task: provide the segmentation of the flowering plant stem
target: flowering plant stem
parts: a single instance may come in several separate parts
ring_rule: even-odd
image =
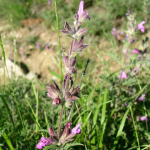
[[[58,140],[60,137],[61,127],[62,117],[63,119],[63,114],[64,106],[62,105],[61,111],[60,115],[58,128],[57,133]]]
[[[63,82],[63,78],[62,67],[62,61],[61,48],[60,35],[59,22],[58,16],[57,5],[57,0],[55,0],[55,12],[56,16],[57,28],[58,39],[59,47],[59,58],[60,64],[61,78],[61,84]]]

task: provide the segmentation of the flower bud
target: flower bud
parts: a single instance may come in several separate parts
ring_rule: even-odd
[[[72,74],[76,73],[76,71],[74,67],[70,67],[67,69],[68,73]]]
[[[71,59],[70,62],[70,66],[75,66],[76,61],[76,57],[75,57]]]
[[[51,126],[48,130],[49,133],[52,138],[55,137],[55,133],[52,127]]]
[[[88,29],[86,28],[82,28],[84,29],[80,29],[73,35],[74,36],[72,37],[77,39],[81,37],[85,34]]]
[[[67,101],[65,104],[66,107],[69,108],[71,107],[72,103]]]
[[[88,12],[86,11],[84,11],[81,15],[80,17],[79,15],[79,20],[77,20],[81,23],[83,23],[87,17],[88,16]]]
[[[55,98],[53,101],[54,106],[55,105],[59,105],[61,102],[62,101],[58,98]]]
[[[70,129],[72,124],[72,122],[70,121],[66,124],[61,137],[60,139],[62,140],[66,138],[70,133]]]

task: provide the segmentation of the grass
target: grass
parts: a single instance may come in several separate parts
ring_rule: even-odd
[[[74,144],[74,149],[99,150],[120,150],[135,149],[142,150],[150,148],[150,141],[149,122],[143,121],[142,123],[139,119],[140,116],[146,116],[150,119],[150,111],[149,107],[150,103],[150,85],[147,78],[141,74],[135,78],[131,77],[126,80],[117,80],[121,69],[129,69],[140,62],[133,62],[129,64],[125,64],[124,68],[118,68],[116,72],[111,72],[109,69],[111,63],[115,61],[117,63],[121,66],[122,56],[120,56],[120,52],[116,51],[116,47],[119,47],[117,42],[112,38],[108,32],[109,30],[106,32],[102,29],[93,30],[89,32],[97,36],[99,31],[103,31],[103,36],[108,40],[113,47],[104,54],[110,56],[110,60],[108,61],[104,59],[102,60],[103,55],[94,43],[94,47],[96,52],[95,59],[100,59],[101,64],[99,63],[95,65],[96,61],[92,60],[92,61],[88,68],[82,84],[82,92],[80,95],[80,99],[75,102],[71,112],[71,117],[69,117],[72,121],[74,125],[81,122],[82,124],[82,134],[76,136],[75,141],[84,145],[85,146]],[[6,85],[5,80],[7,71],[5,52],[1,36],[0,39],[0,43],[4,64],[4,73],[6,68],[6,72],[4,75],[4,83],[0,89],[0,140],[0,150],[8,150],[6,149],[17,150],[24,149],[31,150],[36,149],[36,145],[42,135],[48,137],[47,129],[52,126],[56,130],[57,126],[62,123],[59,121],[60,110],[67,112],[65,107],[64,110],[60,107],[54,107],[51,100],[46,96],[46,85],[43,81],[39,81],[36,83],[20,77],[16,79],[9,78],[10,82]],[[62,72],[61,49],[59,30],[59,19],[58,12],[64,10],[59,10],[61,3],[58,3],[58,11],[57,13],[57,4],[55,0],[55,10],[57,26],[59,49],[59,54],[61,75],[50,70],[50,73],[62,80],[63,73]],[[95,69],[100,67],[102,64],[104,68],[102,74],[95,75],[95,78],[91,78]],[[78,68],[83,69],[83,60],[91,56],[91,53],[85,56],[79,61]],[[146,101],[138,102],[136,97],[141,96],[144,92],[146,95]],[[64,126],[68,119],[68,115],[63,115],[62,124]],[[115,5],[110,11],[115,10],[114,14],[107,18],[113,18],[117,12]],[[119,5],[120,1],[115,0],[114,3]],[[109,25],[106,29],[112,28],[114,26]],[[96,3],[101,7],[101,1]],[[95,18],[90,18],[95,22],[97,15]],[[70,6],[72,11],[76,8]],[[108,6],[112,3],[108,3],[104,5]],[[58,135],[61,129],[60,126],[58,133]],[[136,5],[133,0],[133,6]],[[129,104],[127,106],[123,105],[127,103]],[[67,5],[64,9],[68,9]],[[92,25],[88,28],[92,29]],[[39,0],[35,5],[38,5]],[[68,12],[66,13],[71,14],[72,12]],[[149,72],[147,72],[148,76]],[[131,119],[127,118],[131,117]]]

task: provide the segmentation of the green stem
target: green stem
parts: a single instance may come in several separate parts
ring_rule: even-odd
[[[60,138],[61,128],[61,124],[63,116],[63,112],[64,106],[62,106],[60,115],[58,128],[57,133],[58,140]]]
[[[62,64],[62,60],[61,49],[60,34],[59,23],[58,13],[57,8],[57,0],[55,0],[55,12],[56,16],[57,28],[58,39],[59,47],[59,56],[60,64],[61,78],[61,84],[63,80]]]
[[[13,146],[12,146],[11,142],[8,137],[6,133],[4,131],[3,136],[3,137],[5,140],[10,149],[10,150],[14,150]]]
[[[137,130],[134,119],[133,114],[132,107],[130,107],[130,110],[132,118],[135,131],[138,145],[138,150],[140,150],[140,146],[139,139],[138,137]]]

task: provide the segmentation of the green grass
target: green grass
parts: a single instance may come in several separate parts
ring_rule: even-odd
[[[121,69],[127,70],[135,65],[139,64],[139,62],[130,61],[130,63],[126,63],[123,69],[122,67],[122,56],[116,49],[117,47],[121,47],[110,35],[109,33],[113,26],[114,19],[118,14],[122,17],[124,16],[127,8],[133,7],[139,15],[141,12],[141,6],[137,6],[138,1],[133,1],[125,3],[125,1],[114,0],[110,2],[98,1],[95,2],[91,0],[86,2],[86,6],[91,10],[91,23],[90,21],[85,24],[90,29],[89,34],[99,36],[102,31],[102,36],[113,46],[104,53],[111,58],[109,61],[105,61],[97,43],[93,43],[94,50],[96,51],[95,60],[92,60],[83,79],[82,86],[82,91],[80,94],[80,99],[75,102],[70,113],[72,116],[63,115],[61,121],[59,120],[60,112],[61,110],[67,113],[68,108],[54,107],[51,99],[48,98],[46,94],[46,84],[41,81],[35,83],[21,77],[14,79],[9,78],[9,82],[7,85],[5,82],[7,72],[6,59],[4,47],[1,36],[0,39],[0,46],[4,64],[4,82],[0,88],[0,150],[8,150],[6,149],[17,150],[23,149],[31,150],[36,149],[36,145],[41,137],[44,136],[49,137],[47,130],[50,126],[57,130],[58,125],[63,124],[59,127],[58,134],[69,118],[71,119],[74,127],[77,123],[82,123],[82,133],[75,138],[74,149],[97,150],[120,150],[135,149],[142,150],[150,148],[150,126],[149,122],[143,121],[144,122],[139,121],[139,116],[147,116],[150,120],[150,91],[149,72],[146,72],[148,77],[140,75],[136,77],[130,76],[129,79],[119,81],[118,76]],[[78,9],[76,4],[80,1],[73,1],[73,3],[69,5],[65,5],[62,0],[55,2],[49,7],[54,8],[47,12],[46,6],[43,14],[52,12],[56,15],[56,19],[52,13],[53,26],[57,27],[58,37],[60,66],[61,74],[55,73],[49,69],[50,73],[62,81],[63,74],[62,69],[61,50],[61,46],[59,32],[59,26],[62,26],[63,19],[70,21],[70,16]],[[24,11],[28,10],[30,15],[30,9],[34,7],[32,2],[28,2],[29,8],[19,9],[17,3],[15,5],[3,6],[2,12],[4,13],[4,7],[9,8],[8,12],[11,11],[12,7],[17,9],[13,11],[12,18],[14,24],[16,19],[24,19],[29,17]],[[93,54],[91,52],[83,57],[78,56],[79,61],[77,67],[79,70],[78,79],[81,75],[81,71],[84,67],[84,61]],[[106,8],[109,10],[106,14],[105,18],[100,22],[97,22],[101,16],[95,15],[95,10],[98,8]],[[117,71],[111,72],[109,68],[112,62],[117,62],[120,66]],[[138,102],[135,96],[140,97],[143,93],[146,94],[146,101]],[[100,74],[93,76],[95,70],[102,67],[104,68]],[[47,1],[39,1],[34,4],[39,7],[41,3],[46,4]],[[123,2],[124,6],[124,9],[120,11],[120,6]],[[22,7],[25,2],[21,1],[17,1]],[[127,106],[123,105],[127,103],[129,104]],[[20,17],[17,13],[21,13]],[[100,63],[96,63],[98,59]],[[107,14],[112,13],[110,16]],[[34,14],[35,16],[39,14]],[[14,47],[16,47],[15,42]]]

